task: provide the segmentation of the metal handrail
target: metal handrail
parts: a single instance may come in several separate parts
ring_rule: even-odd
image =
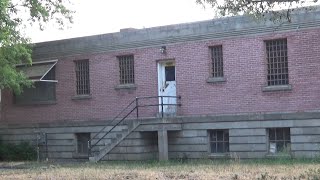
[[[161,112],[162,118],[164,117],[163,106],[170,105],[181,106],[181,103],[169,104],[164,104],[163,102],[163,98],[172,98],[181,99],[181,96],[144,96],[142,97],[137,97],[119,113],[118,113],[116,117],[111,120],[110,122],[91,138],[88,142],[88,157],[89,155],[90,157],[92,148],[94,147],[105,137],[114,129],[123,121],[133,112],[136,110],[136,114],[137,120],[139,117],[139,107],[160,106],[161,106],[162,110]],[[94,139],[101,133],[110,125],[116,120],[118,119],[120,115],[130,107],[135,101],[135,105],[131,110],[131,111],[126,114],[126,115],[109,130],[100,138],[99,138],[97,142],[96,142],[92,145],[91,143],[93,139]],[[150,99],[153,98],[159,98],[161,99],[161,103],[155,104],[139,105],[139,100],[142,99]]]

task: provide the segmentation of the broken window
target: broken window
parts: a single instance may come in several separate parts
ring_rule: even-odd
[[[89,69],[89,60],[79,60],[75,61],[76,82],[76,91],[77,95],[89,95],[90,93],[90,86]]]
[[[120,84],[134,84],[134,56],[132,55],[127,55],[125,56],[119,56],[118,59],[119,63],[120,79]]]
[[[210,50],[212,62],[212,76],[213,78],[218,77],[223,77],[223,56],[222,45],[218,45],[220,46],[216,46],[210,47]]]
[[[77,142],[76,148],[77,146],[76,152],[79,154],[88,154],[88,142],[90,139],[90,133],[76,133],[76,144]]]
[[[290,138],[290,128],[270,128],[272,129],[268,129],[269,137],[269,152],[272,153],[276,153],[283,152],[285,153],[290,152],[290,143],[291,145]]]
[[[229,131],[227,130],[211,130],[209,131],[209,135],[210,149],[211,153],[225,153],[229,152]]]
[[[278,40],[273,40],[265,41],[266,45],[267,64],[267,68],[268,72],[267,77],[268,86],[285,85],[289,84],[288,67],[287,43],[287,39],[276,39]]]

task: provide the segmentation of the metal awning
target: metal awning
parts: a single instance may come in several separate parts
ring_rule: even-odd
[[[23,64],[19,65],[16,66],[18,71],[20,71],[24,73],[30,80],[35,81],[40,81],[53,82],[57,82],[57,80],[48,80],[44,78],[56,64],[59,61],[57,60],[51,60],[53,61],[49,61],[38,63],[33,63],[30,67],[30,65]]]

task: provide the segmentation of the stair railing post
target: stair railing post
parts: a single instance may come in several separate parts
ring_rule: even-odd
[[[138,100],[140,98],[136,97],[136,116],[138,120],[139,116],[139,110],[138,109],[139,105]]]
[[[161,96],[161,116],[163,119],[164,116],[164,114],[163,109],[164,111],[163,102],[163,96]]]

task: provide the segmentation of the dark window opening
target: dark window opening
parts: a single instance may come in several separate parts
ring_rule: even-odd
[[[129,55],[127,56],[119,56],[118,58],[119,62],[120,80],[120,84],[134,84],[134,57],[133,55]]]
[[[223,71],[223,56],[222,45],[218,46],[216,46],[210,47],[210,50],[212,62],[212,77],[222,77],[224,76]]]
[[[229,134],[228,130],[211,130],[210,132],[209,130],[209,135],[210,147],[211,153],[225,153],[229,152]]]
[[[277,39],[279,40],[275,40],[265,41],[266,45],[268,73],[267,78],[268,86],[285,85],[289,84],[288,65],[287,44],[287,39]]]
[[[175,66],[166,66],[165,69],[165,75],[166,81],[175,81]]]
[[[76,82],[76,91],[77,95],[89,95],[90,93],[90,86],[89,69],[89,60],[77,60],[79,61],[75,61]]]
[[[290,137],[290,128],[273,128],[268,130],[269,136],[269,152],[272,153],[277,153],[282,152],[286,153],[290,151],[290,146],[291,142]]]
[[[20,94],[15,94],[14,97],[14,102],[17,104],[28,104],[39,103],[54,102],[56,99],[56,93],[55,95],[56,89],[56,84],[55,82],[43,81],[35,81],[32,87],[29,87],[23,88],[23,92]],[[43,79],[44,80],[55,80],[55,67],[53,67],[46,75]]]
[[[76,152],[79,154],[88,154],[88,142],[90,139],[90,133],[76,133],[76,140],[77,144],[76,148],[77,146]]]

